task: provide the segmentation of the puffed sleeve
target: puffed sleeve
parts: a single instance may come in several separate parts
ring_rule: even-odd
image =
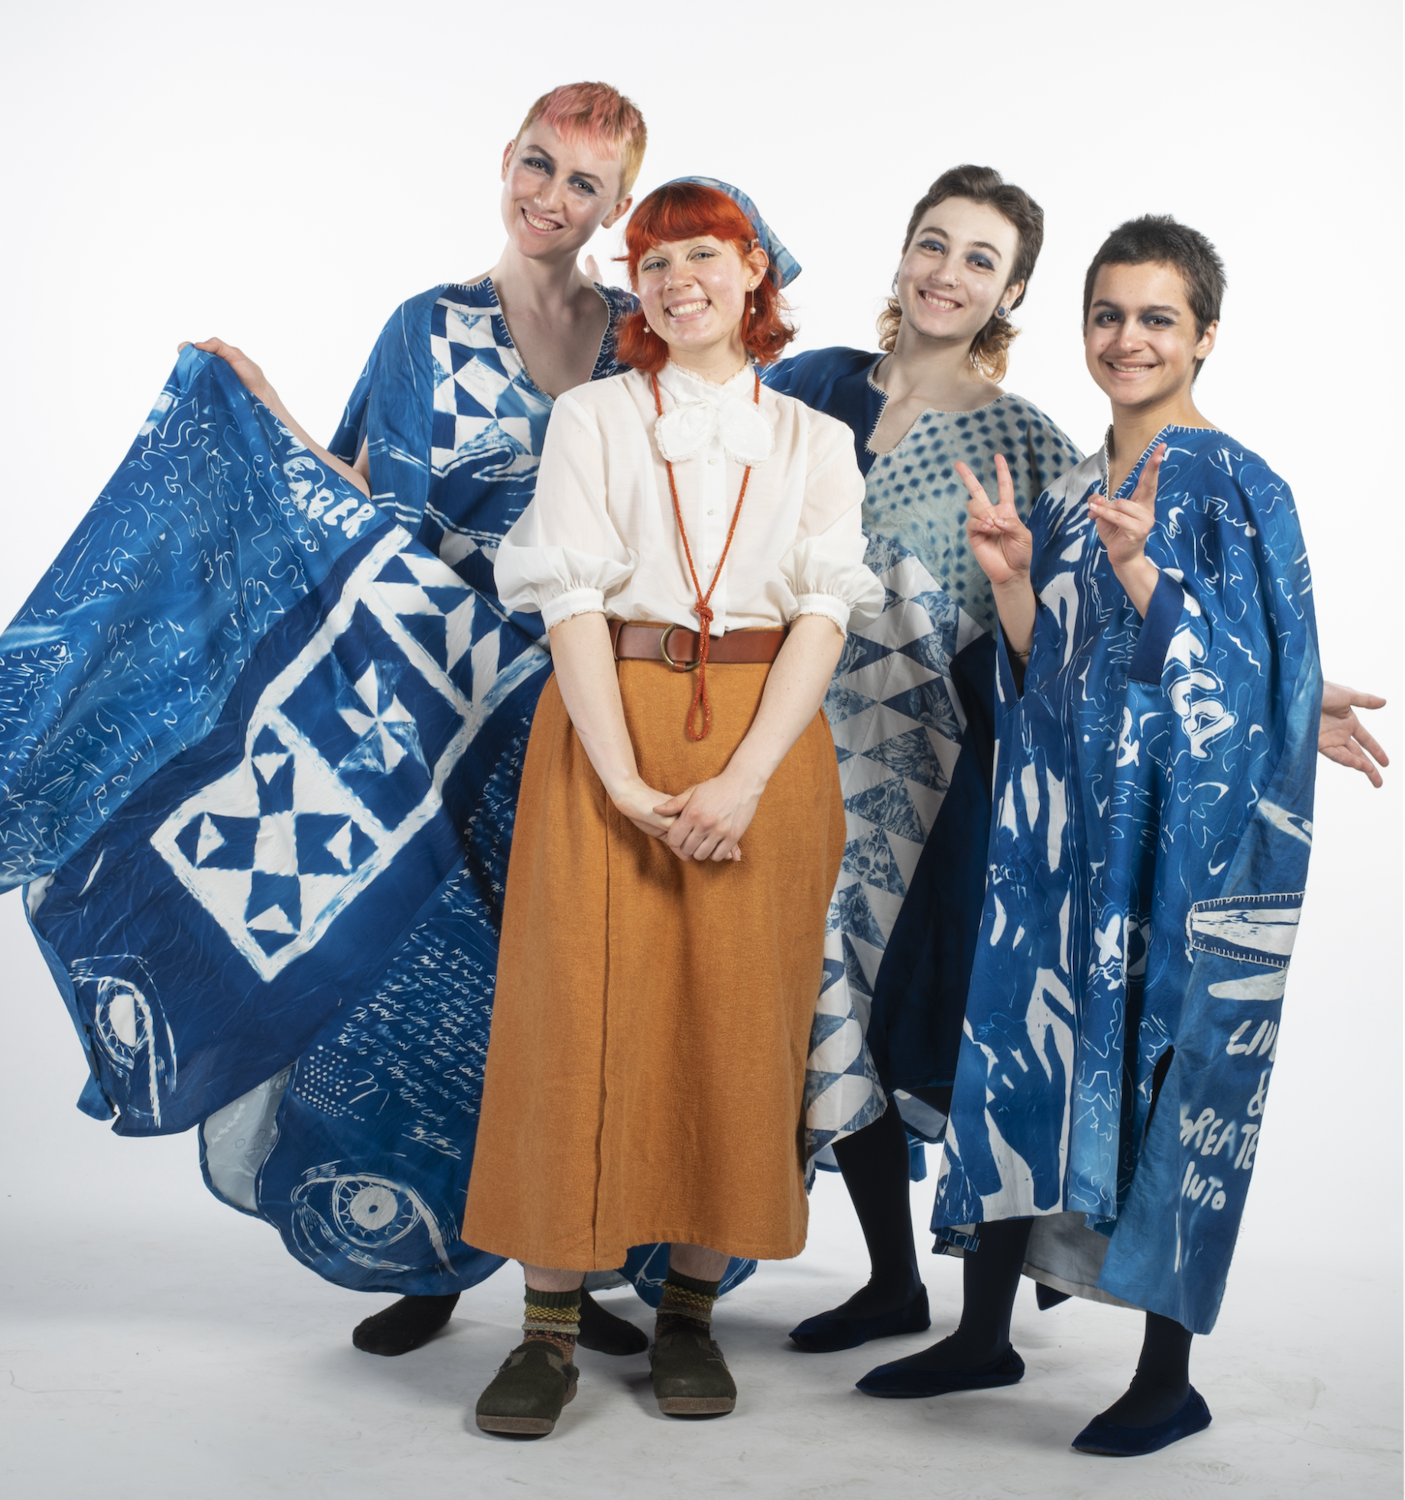
[[[869,623],[882,612],[885,596],[883,586],[862,561],[868,544],[862,529],[861,508],[866,490],[858,467],[850,431],[845,425],[821,413],[808,410],[809,432],[806,492],[795,546],[781,559],[781,572],[797,603],[792,618],[807,614],[821,614],[831,619],[842,632]]]
[[[495,579],[500,598],[509,611],[540,612],[548,629],[575,615],[603,611],[606,594],[616,591],[635,573],[638,555],[624,545],[610,518],[607,507],[603,440],[596,417],[567,393],[556,399],[544,440],[534,497],[504,538],[495,560]]]

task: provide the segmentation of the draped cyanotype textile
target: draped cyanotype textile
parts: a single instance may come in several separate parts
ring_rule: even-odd
[[[545,674],[542,651],[478,600],[453,572],[291,438],[220,361],[188,349],[129,457],[0,646],[12,711],[5,721],[5,831],[21,830],[36,880],[27,890],[29,917],[86,1043],[95,1082],[124,1134],[181,1131],[287,1065],[348,1000],[372,991],[426,906],[462,864],[461,830],[500,758],[502,734],[485,728],[514,693]],[[25,678],[43,658],[46,723],[24,708],[36,697]]]
[[[223,1200],[274,1225],[293,1255],[330,1279],[359,1289],[441,1293],[473,1285],[501,1264],[460,1238],[489,1028],[500,909],[523,751],[548,664],[538,616],[507,617],[492,588],[495,545],[530,499],[550,402],[530,382],[487,282],[437,288],[405,303],[385,326],[332,446],[347,461],[368,450],[373,502],[301,446],[220,361],[188,347],[130,454],[0,644],[0,870],[7,885],[27,880],[30,919],[85,1046],[92,1073],[80,1105],[129,1135],[183,1130],[198,1122],[206,1181]],[[610,319],[594,374],[614,374],[614,328],[631,299],[602,288]],[[645,1299],[657,1299],[657,1253],[643,1246],[630,1267]],[[752,1269],[734,1262],[729,1285]]]
[[[1075,1290],[1093,1274],[1097,1291],[1170,1317],[1201,1334],[1214,1325],[1251,1175],[1308,864],[1321,682],[1307,560],[1291,494],[1274,471],[1219,431],[1169,427],[1148,555],[1163,572],[1144,622],[1117,580],[1087,512],[1087,497],[1106,481],[1106,455],[1088,459],[1041,495],[1032,514],[1038,621],[1021,695],[1001,650],[995,798],[987,889],[933,1228],[950,1239],[982,1221],[1037,1215],[1030,1260]],[[1059,1244],[1039,1245],[1046,1227],[1080,1265],[1061,1271]],[[1118,493],[1131,494],[1146,455]]]

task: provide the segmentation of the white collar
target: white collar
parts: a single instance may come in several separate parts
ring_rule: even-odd
[[[720,386],[707,381],[669,362],[656,378],[673,399],[675,405],[656,420],[654,430],[662,455],[672,463],[691,459],[717,439],[732,460],[752,467],[769,459],[775,445],[772,428],[754,400],[756,373],[750,364]]]

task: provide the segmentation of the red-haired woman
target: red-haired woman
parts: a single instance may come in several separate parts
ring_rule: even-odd
[[[532,724],[509,872],[494,1017],[465,1227],[474,1244],[525,1263],[526,1334],[477,1403],[477,1425],[488,1431],[546,1434],[575,1390],[574,1335],[583,1273],[620,1266],[631,1245],[667,1241],[672,1249],[651,1357],[655,1395],[668,1415],[730,1412],[736,1388],[710,1332],[711,1308],[728,1256],[787,1259],[803,1249],[808,1214],[798,1147],[807,1045],[821,968],[825,912],[843,851],[844,821],[832,741],[820,706],[849,626],[875,617],[883,591],[863,563],[862,484],[847,427],[761,385],[758,369],[790,340],[779,289],[794,265],[746,198],[723,184],[689,179],[660,188],[640,205],[626,231],[629,273],[642,308],[622,329],[619,354],[633,369],[559,397],[551,416],[535,498],[497,554],[497,587],[509,609],[542,611],[556,668]]]

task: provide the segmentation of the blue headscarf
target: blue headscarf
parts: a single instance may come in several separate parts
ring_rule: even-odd
[[[736,202],[753,227],[759,247],[767,253],[769,263],[767,274],[779,288],[784,288],[800,274],[802,268],[770,228],[749,196],[737,188],[721,180],[703,176],[689,176],[670,180],[665,186],[681,183],[691,183],[719,190]]]

